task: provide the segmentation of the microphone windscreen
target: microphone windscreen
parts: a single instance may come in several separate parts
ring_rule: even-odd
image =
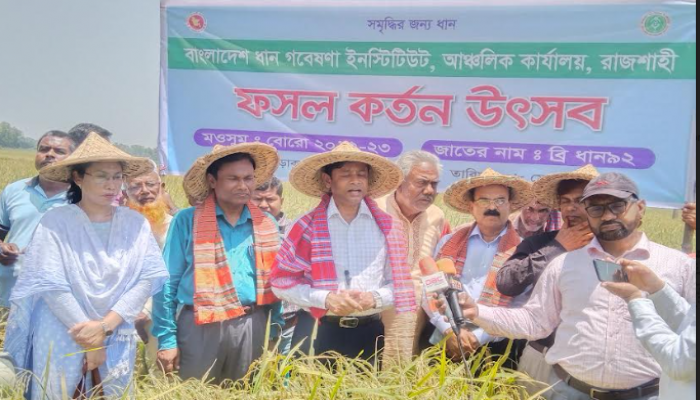
[[[441,259],[437,263],[436,262],[438,270],[445,273],[449,275],[457,275],[456,266],[453,260],[449,259]]]

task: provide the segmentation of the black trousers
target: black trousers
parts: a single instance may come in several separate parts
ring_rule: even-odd
[[[362,359],[374,362],[376,356],[379,356],[384,347],[384,326],[381,320],[353,329],[342,328],[337,325],[329,323],[321,323],[318,330],[318,335],[314,347],[316,356],[329,352],[335,352],[349,358],[356,358],[361,355]],[[293,348],[303,341],[300,351],[306,355],[310,354],[312,332],[317,322],[308,312],[300,311],[292,342]]]

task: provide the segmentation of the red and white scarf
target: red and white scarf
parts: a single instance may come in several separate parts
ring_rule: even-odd
[[[296,222],[288,233],[276,260],[272,273],[272,286],[282,289],[287,289],[300,285],[309,285],[314,288],[334,291],[338,290],[338,279],[332,251],[331,238],[328,222],[328,209],[332,198],[327,194],[316,209]],[[394,287],[394,303],[398,313],[413,312],[417,309],[414,286],[408,261],[408,248],[402,226],[394,223],[392,217],[381,210],[372,199],[366,197],[365,201],[380,229],[385,234]],[[328,310],[312,309],[311,313],[316,318],[322,318]]]

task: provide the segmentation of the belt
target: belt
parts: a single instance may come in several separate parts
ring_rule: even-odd
[[[321,324],[329,324],[338,326],[342,328],[349,329],[354,329],[372,324],[372,323],[381,322],[381,314],[376,314],[371,316],[355,317],[344,317],[328,316],[321,319]]]
[[[639,387],[627,390],[605,390],[596,388],[574,378],[559,365],[555,365],[554,370],[558,377],[564,381],[567,385],[576,390],[587,395],[594,400],[635,400],[659,394],[660,379],[657,379]]]
[[[248,306],[244,306],[243,308],[244,312],[244,316],[250,316],[254,314],[260,308],[256,305],[250,305]],[[184,305],[183,310],[194,312],[195,310],[194,306],[190,305]]]

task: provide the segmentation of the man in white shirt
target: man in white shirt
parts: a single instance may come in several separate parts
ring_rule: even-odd
[[[696,298],[695,263],[686,255],[650,241],[640,229],[646,210],[646,204],[640,197],[637,185],[626,176],[614,172],[599,176],[587,186],[583,198],[590,226],[596,238],[588,247],[557,257],[545,271],[536,286],[530,301],[521,309],[505,309],[480,306],[467,296],[462,296],[462,308],[465,317],[492,334],[517,339],[539,340],[548,336],[558,327],[555,343],[546,356],[547,363],[555,367],[549,383],[555,385],[548,397],[552,400],[629,400],[658,398],[661,367],[635,337],[632,320],[626,303],[603,288],[596,274],[593,261],[626,259],[643,262],[668,283],[669,287],[689,301]]]
[[[660,399],[691,400],[696,399],[696,311],[696,303],[691,304],[680,296],[651,270],[641,263],[625,260],[620,261],[630,283],[605,283],[604,287],[627,302],[632,316],[637,338],[661,366],[663,373],[661,381]]]
[[[416,308],[414,288],[403,231],[388,214],[381,211],[373,199],[384,196],[395,190],[403,178],[400,169],[390,161],[374,154],[363,152],[350,143],[343,143],[331,152],[313,156],[301,162],[290,174],[290,181],[301,193],[322,198],[320,206],[292,226],[279,254],[272,272],[272,284],[274,292],[278,297],[301,308],[293,340],[293,347],[304,341],[301,351],[309,354],[313,345],[317,354],[333,351],[352,358],[360,356],[372,360],[383,347],[385,330],[381,318],[382,311],[395,306],[398,313],[414,312]],[[317,338],[312,344],[310,338],[320,319],[320,324]]]

